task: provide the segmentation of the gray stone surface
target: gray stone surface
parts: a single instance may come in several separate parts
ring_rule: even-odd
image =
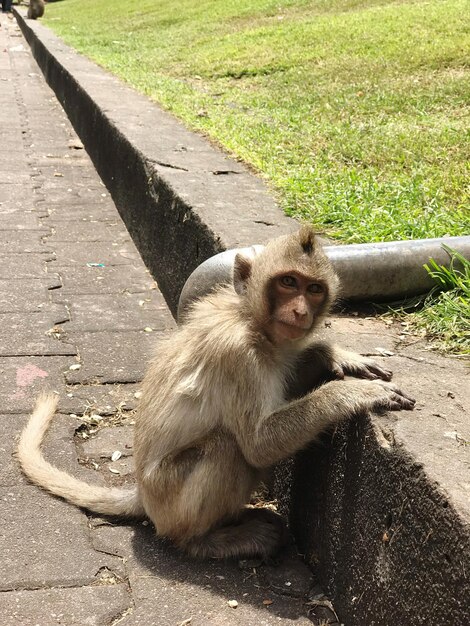
[[[106,266],[127,265],[138,259],[138,254],[133,245],[129,242],[123,242],[116,248],[87,241],[78,243],[53,241],[53,247],[58,259],[51,264],[52,271],[60,271],[56,268],[72,266],[87,266],[88,263],[100,263]]]
[[[0,596],[0,606],[1,622],[3,626],[52,626],[56,625],[65,626],[107,626],[111,624],[129,609],[132,601],[126,586],[123,582],[111,585],[101,586],[84,586],[79,588],[63,589],[50,589],[14,592],[3,592]]]
[[[73,332],[68,335],[69,340],[77,347],[81,362],[80,369],[66,371],[65,376],[67,383],[72,384],[94,383],[99,382],[103,384],[116,383],[133,383],[141,380],[145,372],[148,361],[154,351],[155,340],[159,333],[148,333],[143,331],[114,332],[110,331],[96,332]]]
[[[204,626],[208,624],[215,626],[268,626],[281,623],[302,626],[312,623],[306,617],[304,598],[295,599],[286,595],[281,595],[272,589],[267,581],[259,577],[256,567],[241,570],[236,563],[225,563],[220,561],[196,562],[185,557],[154,536],[152,527],[139,525],[134,527],[124,526],[119,527],[99,526],[93,531],[93,540],[96,548],[125,558],[134,597],[135,609],[123,620],[123,624],[141,625],[148,624],[149,615],[158,607],[158,624],[172,626],[192,617],[191,625]],[[291,561],[294,557],[289,555],[279,567],[291,572]],[[305,588],[314,585],[311,575],[306,574]],[[235,610],[228,605],[228,600],[237,600],[238,606]],[[268,605],[263,605],[265,599],[273,602]]]
[[[124,458],[132,455],[132,447],[133,428],[129,426],[118,426],[111,428],[104,428],[94,437],[87,440],[83,445],[83,452],[90,458],[97,460],[105,459],[109,460],[115,451],[119,450]]]
[[[69,313],[63,305],[55,305],[47,303],[40,311],[32,313],[21,312],[0,314],[0,356],[35,355],[39,356],[50,355],[77,355],[77,349],[69,343],[60,340],[63,332],[62,325],[69,320]]]
[[[37,205],[46,212],[53,218],[55,223],[61,224],[63,229],[69,230],[71,224],[86,222],[93,224],[98,224],[109,223],[115,225],[117,216],[110,203],[109,197],[104,198],[100,197],[96,198],[92,201],[88,200],[61,198],[53,200],[47,195],[47,199]],[[93,240],[91,233],[87,240]],[[68,208],[68,211],[64,206],[65,201]]]
[[[394,372],[394,382],[418,400],[414,412],[369,418],[362,416],[341,427],[292,461],[279,465],[274,487],[284,511],[289,512],[291,524],[302,552],[314,563],[327,590],[333,597],[341,619],[348,624],[467,624],[470,618],[470,596],[465,563],[470,560],[470,523],[469,502],[470,450],[469,446],[470,382],[468,366],[458,360],[451,361],[427,350],[415,338],[402,335],[400,324],[388,329],[382,322],[359,320],[365,353],[373,353],[373,345],[391,345],[394,355],[381,361]],[[347,323],[332,320],[331,337],[336,339],[335,328],[339,330],[338,337],[345,344]]]
[[[0,591],[49,587],[73,587],[98,583],[100,570],[106,568],[120,575],[125,574],[121,559],[95,551],[91,544],[90,535],[86,515],[73,506],[56,499],[32,486],[9,486],[0,490],[0,522],[3,530],[0,536],[0,552],[2,556],[2,575],[0,581]]]
[[[55,294],[59,300],[64,300],[68,294],[99,294],[134,293],[145,292],[156,287],[153,278],[148,274],[138,270],[133,266],[127,265],[124,270],[119,267],[108,266],[102,267],[69,267],[60,269],[60,275],[64,285],[59,294]],[[163,298],[161,298],[161,307],[165,306]]]
[[[49,234],[49,230],[35,231],[30,231],[26,230],[20,231],[16,231],[0,230],[0,249],[4,250],[8,247],[9,253],[18,253],[20,254],[30,252],[51,253],[50,246],[45,245],[43,239],[45,235]]]
[[[71,332],[78,332],[82,333],[104,331],[118,332],[123,331],[143,331],[146,327],[156,331],[168,329],[174,326],[174,322],[170,314],[156,316],[151,296],[147,293],[130,293],[126,291],[122,293],[82,295],[74,294],[67,298],[71,319],[68,328]],[[54,299],[59,300],[63,295],[61,291],[54,294]],[[125,266],[122,270],[122,274],[126,275]]]
[[[75,243],[80,242],[100,242],[98,243],[109,242],[106,247],[113,246],[119,246],[126,242],[130,242],[130,236],[122,228],[114,213],[114,221],[95,221],[93,229],[83,229],[80,224],[70,221],[66,229],[62,228],[59,232],[54,231],[48,239],[47,244],[50,248],[58,242],[71,242]]]
[[[55,288],[61,285],[58,275],[52,274],[39,279],[17,279],[13,277],[9,279],[0,279],[0,313],[27,312],[38,312],[48,300],[48,289]]]
[[[89,464],[91,460],[96,470],[100,470],[104,480],[107,484],[113,485],[120,485],[126,482],[133,483],[134,481],[135,467],[132,455],[133,453],[133,426],[115,426],[110,428],[101,428],[93,437],[86,439],[80,447],[82,451],[80,457],[84,462]],[[112,456],[118,452],[121,456],[113,461]]]
[[[62,394],[65,390],[65,381],[63,371],[76,362],[75,357],[62,357],[58,356],[40,357],[30,356],[24,357],[16,356],[0,358],[0,404],[4,413],[30,413],[35,399],[42,390],[54,390]]]
[[[34,278],[42,278],[46,273],[46,263],[53,258],[51,254],[47,253],[29,253],[24,255],[16,254],[0,254],[0,279],[4,280],[10,278],[13,270],[15,279]]]
[[[42,231],[44,227],[42,225],[38,215],[30,211],[28,212],[3,213],[3,205],[0,205],[2,209],[2,218],[0,226],[0,231],[14,230],[12,231],[31,230]]]
[[[135,409],[137,401],[136,395],[140,387],[135,384],[99,384],[77,385],[69,385],[66,393],[60,397],[59,404],[59,410],[66,413],[72,413],[80,415],[84,413],[96,413],[102,415],[111,415]]]

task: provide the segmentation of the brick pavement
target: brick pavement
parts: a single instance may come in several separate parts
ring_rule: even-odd
[[[47,387],[60,393],[59,412],[46,442],[46,455],[58,466],[96,483],[120,484],[132,478],[132,426],[136,392],[156,336],[167,332],[175,324],[157,287],[141,261],[111,199],[52,91],[47,87],[14,20],[0,14],[0,396],[1,404],[0,427],[0,624],[125,625],[232,625],[308,624],[305,596],[313,581],[298,559],[288,558],[278,569],[272,567],[240,569],[237,564],[211,563],[195,564],[154,538],[151,525],[111,523],[81,511],[29,485],[19,472],[13,453],[15,442],[40,389]],[[113,463],[110,458],[115,449],[122,451],[122,457]],[[227,605],[231,598],[240,602],[236,610]]]

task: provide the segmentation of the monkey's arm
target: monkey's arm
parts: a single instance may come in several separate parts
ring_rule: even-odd
[[[300,399],[294,401],[283,408],[262,419],[250,429],[240,429],[236,436],[247,462],[258,468],[268,467],[281,460],[290,456],[313,440],[322,431],[341,420],[361,412],[390,410],[413,409],[415,401],[389,383],[369,380],[357,381],[350,380],[329,382]]]

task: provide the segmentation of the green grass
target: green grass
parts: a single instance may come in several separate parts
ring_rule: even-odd
[[[434,341],[435,346],[446,352],[463,355],[470,355],[470,261],[454,250],[443,245],[449,255],[450,261],[449,267],[437,264],[433,259],[425,267],[436,283],[435,288],[427,297],[420,299],[414,304],[394,312],[400,315],[407,313],[406,320],[411,327],[420,331],[428,338]]]
[[[470,61],[469,21],[464,19],[469,0],[402,1],[356,0],[147,0],[131,3],[120,0],[69,0],[48,5],[45,22],[69,43],[178,115],[190,127],[201,131],[267,176],[287,214],[308,220],[345,242],[355,242],[427,237],[470,233],[469,170],[470,155],[469,110],[470,81],[466,69]]]
[[[470,83],[468,69],[470,62],[470,34],[467,0],[142,0],[131,3],[120,0],[69,0],[48,5],[44,21],[70,44],[181,118],[187,126],[203,133],[264,176],[287,214],[307,221],[345,243],[470,234]]]

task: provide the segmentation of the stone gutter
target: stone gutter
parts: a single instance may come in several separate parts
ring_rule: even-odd
[[[390,330],[377,320],[338,318],[324,332],[348,348],[388,359],[397,381],[418,397],[417,410],[408,415],[354,419],[323,440],[329,444],[312,447],[278,468],[274,487],[307,560],[314,565],[347,626],[445,625],[466,626],[470,621],[469,565],[470,561],[469,446],[470,386],[468,372],[463,363],[426,352],[423,342],[405,338],[400,329]],[[38,22],[24,20],[24,12],[14,11],[40,68],[63,106],[113,198],[148,268],[157,280],[174,315],[186,277],[204,260],[223,249],[249,246],[294,230],[296,223],[282,215],[263,183],[244,167],[186,129],[151,102],[70,49]]]

